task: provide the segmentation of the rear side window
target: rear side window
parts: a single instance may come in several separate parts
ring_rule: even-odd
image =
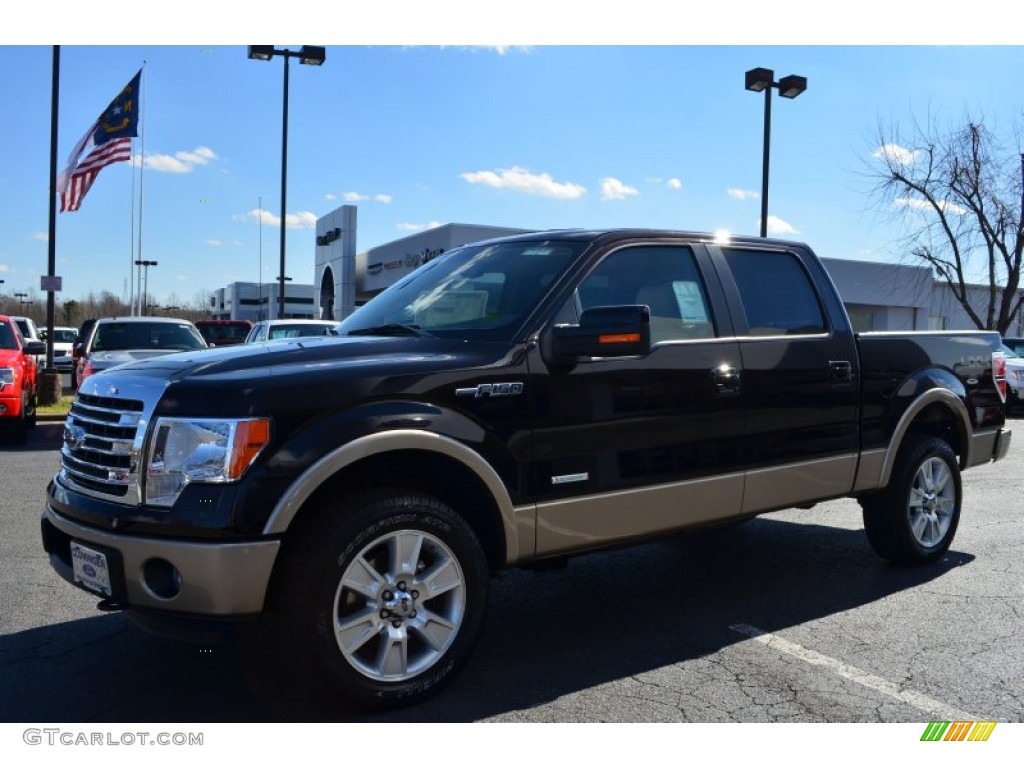
[[[819,300],[809,277],[793,254],[781,252],[750,251],[737,249],[725,249],[724,255],[737,285],[747,321],[749,336],[807,335],[825,333],[827,329]]]

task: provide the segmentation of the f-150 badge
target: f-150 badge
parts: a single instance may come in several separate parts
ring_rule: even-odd
[[[502,382],[504,383],[485,384],[481,384],[474,387],[458,388],[455,392],[456,396],[480,398],[489,397],[498,397],[520,395],[523,390],[523,384],[520,382]]]

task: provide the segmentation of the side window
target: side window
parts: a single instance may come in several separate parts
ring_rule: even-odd
[[[579,286],[577,296],[581,311],[597,306],[643,304],[651,310],[651,342],[714,338],[715,330],[706,293],[692,250],[683,246],[635,246],[621,249],[608,255]]]
[[[820,303],[809,277],[793,254],[781,252],[749,251],[726,248],[724,255],[738,288],[746,317],[749,335],[754,336],[802,335],[826,333],[827,329]]]

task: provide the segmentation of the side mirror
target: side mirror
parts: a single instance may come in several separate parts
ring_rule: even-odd
[[[27,341],[23,349],[23,353],[27,355],[38,356],[43,356],[47,354],[47,346],[45,342],[33,340],[34,341]]]
[[[550,329],[545,357],[552,363],[571,364],[583,358],[599,358],[637,356],[646,355],[650,350],[650,311],[647,305],[598,306],[586,310],[581,314],[579,325],[557,325]]]

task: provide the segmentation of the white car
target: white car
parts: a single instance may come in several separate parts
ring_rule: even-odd
[[[256,322],[245,339],[245,344],[268,341],[286,340],[304,337],[332,335],[336,335],[337,321],[307,319],[273,319]]]
[[[41,330],[41,334],[53,350],[53,365],[60,373],[71,373],[73,369],[73,356],[72,352],[74,343],[77,336],[77,329],[73,327],[54,326],[52,342],[47,336],[46,328]]]
[[[1017,354],[1014,348],[1004,342],[1002,350],[1004,354],[1006,366],[1006,379],[1008,387],[1007,398],[1007,414],[1016,413],[1024,410],[1024,358]]]

